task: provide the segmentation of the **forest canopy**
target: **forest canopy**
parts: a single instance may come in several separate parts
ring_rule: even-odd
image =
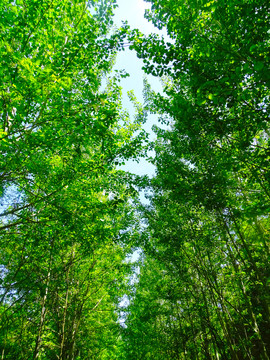
[[[117,29],[112,21],[117,1],[45,0],[1,0],[0,9],[0,152],[0,220],[0,352],[2,360],[49,359],[72,360],[95,359],[270,360],[269,235],[270,231],[269,112],[269,34],[269,3],[264,1],[145,0],[152,6],[144,15],[157,28],[167,32],[169,41],[156,34],[144,35],[142,29],[133,29],[125,22]],[[144,103],[140,104],[131,94],[136,113],[132,118],[123,107],[121,80],[127,73],[113,69],[116,55],[128,47],[143,61],[143,72],[161,78],[164,93],[157,93],[145,79]],[[128,160],[146,158],[155,165],[156,171],[153,177],[135,175],[118,167]],[[151,141],[143,126],[148,114],[154,114],[167,128],[154,127],[156,138]],[[136,248],[141,254],[136,264],[131,264],[127,259]],[[148,191],[149,203],[140,202],[140,190]],[[149,158],[149,150],[154,150],[155,157]],[[129,299],[124,307],[122,299]]]

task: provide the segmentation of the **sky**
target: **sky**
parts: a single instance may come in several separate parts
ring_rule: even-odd
[[[133,108],[126,94],[128,90],[133,90],[138,101],[143,102],[143,98],[142,94],[143,90],[143,80],[146,76],[142,70],[143,63],[142,59],[137,58],[135,51],[131,51],[127,47],[124,51],[119,53],[114,68],[118,70],[125,69],[130,75],[130,76],[122,80],[121,85],[123,89],[123,106],[128,110],[131,115],[133,114]],[[114,21],[116,26],[120,27],[123,21],[127,21],[131,28],[137,28],[145,34],[155,33],[159,32],[161,34],[153,25],[144,18],[145,9],[150,8],[150,4],[145,2],[142,0],[117,0],[118,7],[115,11]],[[147,174],[151,176],[154,175],[155,170],[154,166],[145,160],[141,160],[139,163],[131,161],[126,162],[126,165],[121,167],[124,170],[141,175]],[[153,89],[158,92],[162,92],[161,80],[148,74],[147,79]],[[151,130],[153,124],[157,124],[157,115],[149,115],[146,123],[144,126],[145,130],[153,136],[153,132]]]
[[[135,50],[131,51],[127,47],[124,51],[119,53],[116,60],[115,69],[119,70],[123,69],[131,75],[124,79],[122,79],[121,84],[123,91],[123,107],[127,109],[132,117],[133,111],[132,106],[126,94],[128,90],[133,90],[138,101],[143,102],[143,80],[146,76],[142,69],[143,63],[142,59],[137,58]],[[114,21],[116,26],[120,27],[123,21],[127,21],[131,28],[138,28],[142,33],[147,34],[160,32],[149,22],[144,17],[145,9],[150,8],[150,4],[145,2],[142,0],[117,0],[118,7],[115,11]],[[155,172],[155,167],[144,159],[138,163],[134,161],[128,161],[125,166],[119,167],[122,169],[138,175],[146,175],[153,176]],[[152,138],[154,135],[151,129],[154,124],[158,125],[158,115],[148,115],[147,123],[144,126],[145,130],[151,134]],[[147,79],[153,89],[157,92],[162,92],[162,87],[159,79],[148,74]],[[129,261],[134,262],[139,258],[140,250],[137,250],[130,256]],[[120,306],[125,306],[128,304],[128,300],[125,296],[120,303]],[[140,195],[140,200],[144,203],[149,203],[149,200],[145,199],[143,192]],[[124,324],[124,319],[119,318],[120,323]]]

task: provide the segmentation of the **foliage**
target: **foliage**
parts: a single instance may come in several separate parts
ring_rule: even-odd
[[[168,126],[168,130],[162,130],[156,127],[157,141],[152,145],[157,155],[153,161],[157,168],[156,175],[152,181],[151,205],[145,209],[145,216],[148,226],[148,239],[143,239],[147,260],[142,266],[140,282],[128,312],[126,339],[130,358],[203,359],[269,359],[269,228],[269,126],[268,122],[269,104],[269,36],[268,23],[269,5],[264,1],[240,1],[236,2],[210,1],[173,1],[151,0],[151,10],[145,15],[160,29],[164,27],[172,40],[167,42],[156,35],[145,36],[136,30],[130,32],[130,38],[134,40],[131,46],[144,61],[146,73],[163,76],[165,95],[156,94],[146,85],[146,105],[151,112],[158,112]],[[152,294],[146,293],[152,280]]]
[[[125,22],[119,30],[112,30],[115,1],[45,0],[1,0],[0,127],[0,193],[1,197],[0,250],[0,347],[2,359],[132,359],[182,359],[269,360],[270,299],[269,290],[269,211],[270,205],[269,168],[269,4],[265,1],[146,0],[152,5],[145,17],[160,29],[165,28],[171,40],[167,42],[154,33],[146,37],[137,29],[131,30]],[[157,95],[145,81],[144,107],[139,104],[131,91],[129,95],[137,113],[133,122],[122,108],[120,80],[128,75],[121,71],[113,75],[111,70],[117,51],[123,50],[125,37],[144,63],[145,73],[162,77],[165,93]],[[167,130],[154,127],[157,138],[151,145],[155,152],[156,175],[151,180],[116,169],[127,160],[148,156],[145,142],[148,136],[141,128],[147,110],[159,115]],[[144,249],[138,266],[129,264],[126,255],[136,246]],[[150,205],[139,204],[138,190],[142,188],[149,190]],[[126,308],[120,304],[123,297],[130,299]]]
[[[1,131],[1,176],[2,214],[0,243],[1,287],[0,350],[3,359],[111,359],[119,331],[116,308],[122,294],[123,284],[130,268],[122,263],[129,248],[127,230],[133,222],[134,214],[129,201],[130,197],[136,198],[137,193],[132,186],[132,176],[116,169],[116,165],[140,154],[145,136],[138,121],[132,123],[121,107],[121,91],[119,80],[124,74],[115,76],[109,75],[116,52],[122,48],[123,29],[109,35],[115,1],[90,1],[3,1],[1,5]]]

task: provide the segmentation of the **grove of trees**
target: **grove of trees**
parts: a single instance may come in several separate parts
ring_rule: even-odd
[[[269,234],[270,187],[269,114],[270,86],[269,58],[270,32],[269,28],[270,6],[266,0],[145,0],[152,5],[144,16],[159,29],[166,29],[170,42],[156,34],[144,35],[141,29],[132,29],[125,23],[117,30],[113,24],[113,14],[118,2],[114,0],[0,0],[0,151],[0,217],[0,356],[2,360],[50,359],[55,360],[117,359],[190,360],[270,360]],[[157,93],[145,79],[144,104],[132,98],[137,112],[132,120],[122,105],[121,78],[126,77],[125,71],[113,72],[116,55],[128,46],[144,61],[144,72],[161,78],[164,93]],[[157,168],[154,178],[140,177],[118,168],[128,159],[138,160],[142,157],[148,158]],[[153,127],[157,139],[150,141],[143,127],[147,113],[155,114],[167,128]],[[126,258],[137,248],[142,255],[133,266]],[[149,204],[140,203],[140,190],[148,191]],[[149,158],[147,150],[154,150],[155,157]],[[125,307],[121,301],[123,297],[129,300]]]

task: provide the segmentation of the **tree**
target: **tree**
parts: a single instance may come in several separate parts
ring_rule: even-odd
[[[142,143],[145,136],[138,121],[132,123],[121,107],[121,90],[118,79],[126,74],[109,76],[116,51],[122,47],[124,28],[109,36],[115,2],[83,1],[29,1],[3,1],[1,9],[1,146],[1,186],[3,205],[0,240],[1,290],[0,347],[4,359],[40,359],[111,358],[112,349],[119,329],[115,311],[121,292],[121,283],[130,269],[122,265],[126,249],[124,232],[131,226],[134,215],[128,200],[135,194],[130,175],[116,169],[116,165],[128,158],[135,157],[142,151]],[[110,200],[109,193],[113,193],[116,199]],[[105,89],[102,80],[108,82]]]
[[[152,182],[151,206],[145,210],[149,237],[143,244],[145,251],[161,264],[169,278],[168,289],[177,281],[171,307],[178,307],[175,323],[178,331],[175,335],[175,343],[168,337],[167,347],[173,346],[177,355],[167,355],[166,358],[197,359],[269,359],[268,339],[269,335],[269,289],[267,285],[269,274],[269,244],[267,237],[269,230],[269,183],[267,162],[269,149],[269,127],[267,119],[269,104],[269,76],[267,72],[268,64],[269,38],[266,25],[269,8],[266,2],[242,1],[238,2],[194,1],[189,2],[153,0],[146,16],[159,28],[165,27],[173,41],[167,43],[156,35],[144,36],[137,30],[130,32],[131,46],[144,61],[146,73],[163,76],[165,95],[156,94],[146,86],[146,105],[151,112],[158,112],[169,127],[167,131],[156,128],[157,140],[153,145],[156,155],[154,162],[157,168],[156,175]],[[165,318],[166,328],[171,328],[171,311]],[[179,337],[191,334],[182,344]],[[159,306],[161,310],[167,308],[165,303]],[[155,348],[149,358],[155,358]],[[147,320],[150,328],[151,320]]]

